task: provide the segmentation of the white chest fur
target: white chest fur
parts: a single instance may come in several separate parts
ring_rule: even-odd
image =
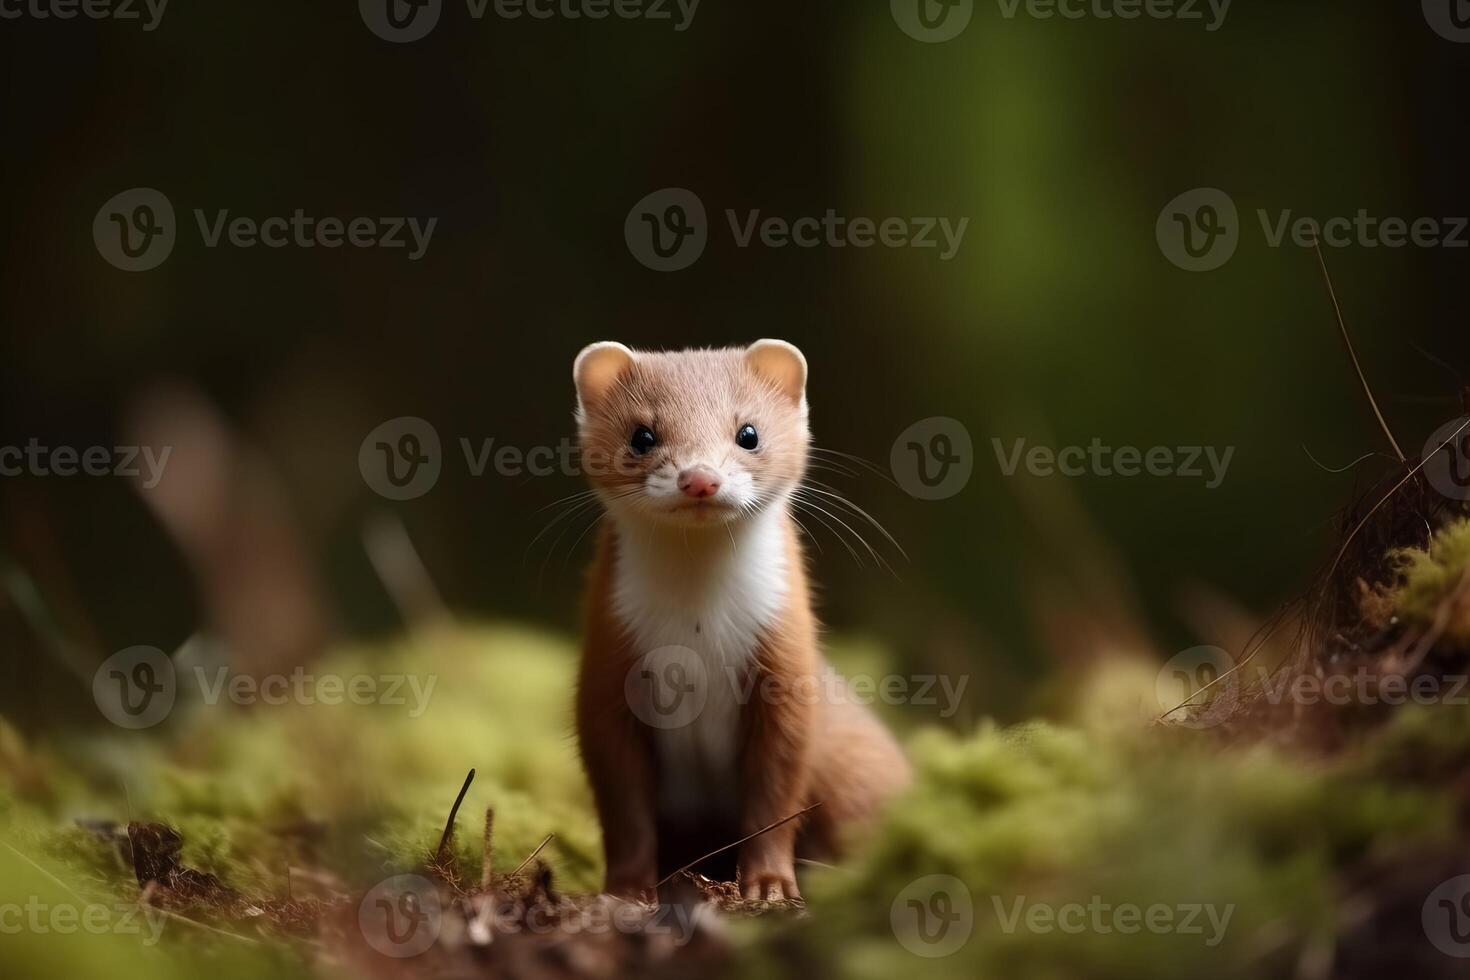
[[[696,710],[678,718],[679,724],[654,729],[661,770],[674,777],[660,780],[661,806],[674,812],[689,810],[735,791],[735,769],[741,705],[752,689],[745,676],[763,633],[775,624],[789,595],[785,508],[773,505],[741,524],[702,532],[620,526],[613,598],[616,612],[632,633],[640,656],[655,652],[664,664],[677,663],[683,675],[703,689],[692,692]]]

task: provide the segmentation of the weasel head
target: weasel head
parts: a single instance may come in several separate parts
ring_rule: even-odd
[[[805,473],[809,443],[805,358],[795,346],[780,340],[761,340],[746,348],[638,353],[616,342],[590,344],[577,356],[573,371],[578,397],[577,419],[582,460],[592,486],[616,519],[685,528],[714,527],[747,519],[787,497]]]

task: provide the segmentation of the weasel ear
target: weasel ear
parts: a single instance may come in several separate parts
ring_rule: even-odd
[[[574,360],[573,375],[580,407],[585,408],[601,399],[633,363],[635,355],[628,347],[616,342],[598,342],[585,347]]]
[[[794,402],[804,405],[807,374],[807,362],[800,350],[788,342],[774,339],[762,339],[749,346],[745,353],[746,362],[758,376],[770,382]]]

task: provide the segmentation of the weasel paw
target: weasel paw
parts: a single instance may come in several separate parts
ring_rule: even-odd
[[[794,873],[759,872],[741,875],[741,890],[743,898],[748,899],[777,902],[800,899],[800,895],[795,882]]]

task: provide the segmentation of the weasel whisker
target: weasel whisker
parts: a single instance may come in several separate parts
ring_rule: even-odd
[[[808,498],[807,505],[823,512],[847,529],[868,551],[873,557],[879,566],[887,569],[891,573],[896,574],[891,567],[872,546],[863,535],[854,529],[837,515],[825,510]]]
[[[792,501],[793,507],[808,513],[821,523],[848,552],[859,567],[863,567],[865,563],[860,555],[830,521],[810,505],[805,499],[793,496]]]
[[[896,548],[906,561],[910,560],[904,549],[883,525],[862,508],[840,494],[808,485],[807,489],[833,501],[837,504],[845,505],[854,513],[867,521],[877,530]]]

